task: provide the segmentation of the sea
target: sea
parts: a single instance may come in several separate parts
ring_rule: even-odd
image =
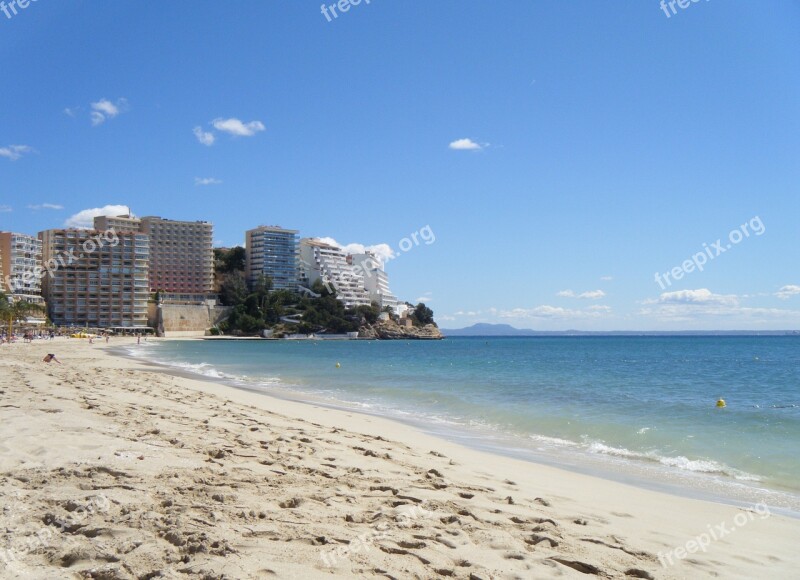
[[[307,340],[259,341],[152,341],[129,347],[129,355],[241,389],[390,418],[416,426],[429,433],[478,449],[510,456],[554,466],[663,491],[740,505],[766,504],[773,510],[800,518],[800,336],[561,336],[557,337],[456,337],[438,341]],[[717,408],[717,400],[724,399],[726,407]]]

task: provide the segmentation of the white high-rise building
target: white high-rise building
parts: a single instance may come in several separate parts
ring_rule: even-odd
[[[19,233],[5,232],[0,232],[0,274],[2,274],[0,281],[0,290],[12,295],[34,297],[41,297],[42,242],[36,237]]]
[[[363,274],[364,288],[369,294],[370,302],[377,302],[380,308],[391,307],[396,313],[399,302],[398,298],[393,294],[389,288],[388,277],[384,270],[384,266],[380,259],[372,252],[361,253],[348,256],[348,260],[358,273]]]
[[[371,300],[364,286],[364,277],[348,260],[348,256],[342,249],[313,238],[303,238],[300,242],[300,261],[302,278],[310,285],[319,279],[337,293],[337,298],[349,308],[364,305],[370,305]]]
[[[260,277],[265,276],[272,280],[272,288],[276,290],[287,290],[296,291],[298,283],[298,231],[274,226],[260,226],[246,232],[246,269],[247,281],[251,289],[254,288]]]

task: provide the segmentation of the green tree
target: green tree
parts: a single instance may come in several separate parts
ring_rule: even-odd
[[[221,248],[214,249],[215,265],[216,272],[224,274],[239,271],[244,272],[246,267],[246,256],[245,247],[238,246],[229,249]]]
[[[423,326],[429,324],[435,324],[433,315],[434,315],[433,311],[429,308],[423,303],[420,303],[416,306],[411,318],[416,321],[419,325]]]
[[[368,324],[372,324],[376,323],[380,314],[380,309],[378,303],[373,302],[370,306],[363,305],[359,306],[355,309],[357,314]]]
[[[45,308],[39,304],[35,304],[21,300],[15,300],[0,291],[0,318],[8,324],[8,332],[9,338],[13,331],[13,324],[16,322],[22,322],[32,315],[45,313]]]
[[[248,291],[244,273],[236,271],[226,275],[219,288],[220,296],[220,300],[223,305],[230,306],[234,306],[243,302],[248,297]]]

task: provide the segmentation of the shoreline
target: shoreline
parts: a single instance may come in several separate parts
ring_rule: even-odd
[[[183,575],[226,574],[231,577],[432,577],[446,574],[457,578],[544,577],[583,577],[592,570],[611,577],[754,577],[794,572],[799,562],[795,547],[800,522],[788,517],[662,493],[550,466],[471,449],[390,419],[287,400],[214,382],[152,370],[149,363],[115,355],[110,350],[135,341],[117,338],[108,346],[67,339],[0,346],[3,433],[0,490],[12,512],[1,515],[5,555],[21,537],[34,538],[49,516],[70,519],[70,507],[100,493],[108,498],[107,511],[83,509],[89,514],[73,532],[54,531],[46,544],[27,551],[17,548],[10,577],[62,577],[88,567],[112,570],[119,579],[159,570],[189,570]],[[717,524],[738,525],[737,534],[711,540],[702,550],[689,543],[709,535]],[[40,363],[47,350],[56,351],[62,366]]]
[[[291,387],[285,388],[266,385],[248,384],[233,376],[216,377],[131,353],[127,346],[111,350],[113,354],[144,364],[152,365],[165,373],[206,382],[223,384],[232,389],[253,393],[277,400],[321,407],[340,412],[355,413],[404,425],[430,436],[479,452],[511,458],[535,465],[544,465],[557,469],[684,498],[719,503],[741,508],[760,503],[770,504],[772,512],[800,520],[800,510],[782,504],[793,501],[795,506],[800,495],[795,490],[769,487],[738,480],[729,475],[721,476],[711,473],[687,471],[669,468],[659,464],[608,455],[593,455],[584,450],[554,447],[548,450],[536,447],[521,436],[508,433],[483,432],[474,427],[430,424],[420,417],[403,417],[360,406],[359,401],[349,401],[316,395]],[[189,336],[170,339],[156,339],[169,342],[198,340]]]

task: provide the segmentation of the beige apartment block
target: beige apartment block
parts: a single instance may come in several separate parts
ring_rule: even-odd
[[[113,236],[101,231],[69,229],[54,229],[40,232],[45,270],[43,289],[51,319],[56,325],[97,328],[143,328],[147,326],[149,243],[148,235],[134,232],[114,232]]]
[[[213,291],[213,224],[203,221],[181,221],[152,216],[137,218],[131,215],[101,216],[94,219],[95,230],[123,232],[136,232],[148,235],[150,242],[149,267],[149,288],[151,292],[160,292],[162,297],[175,301],[195,302],[205,300]]]

